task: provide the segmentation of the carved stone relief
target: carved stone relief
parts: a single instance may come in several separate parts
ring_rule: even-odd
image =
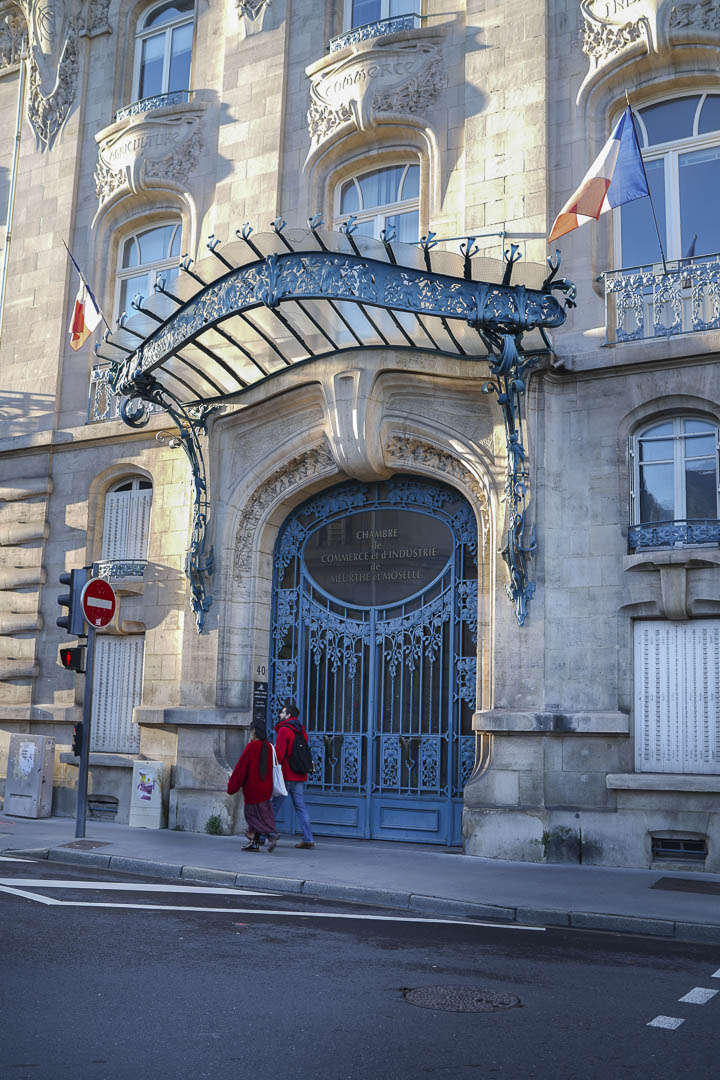
[[[201,121],[205,110],[203,103],[182,103],[160,110],[128,116],[96,135],[99,147],[95,173],[96,192],[100,203],[105,202],[125,185],[135,194],[144,188],[150,179],[164,179],[183,184],[197,166],[202,149]]]
[[[392,467],[408,468],[443,479],[449,477],[459,482],[471,497],[480,516],[482,551],[486,552],[490,536],[491,519],[487,492],[482,484],[468,467],[458,458],[418,437],[393,433],[386,437],[383,448],[386,464]]]
[[[86,32],[92,36],[104,32],[110,31],[110,27],[108,21],[108,13],[110,4],[110,0],[89,0],[86,22]]]
[[[246,33],[251,33],[261,29],[263,22],[266,10],[271,6],[272,0],[236,0],[236,6],[239,18],[245,20],[244,28]]]
[[[671,31],[685,31],[692,30],[708,32],[720,30],[720,5],[717,0],[702,0],[696,3],[679,3],[675,0],[584,0],[581,7],[585,23],[583,34],[583,50],[595,66],[601,65],[628,46],[640,41],[648,52],[663,52],[671,46]]]
[[[336,473],[337,469],[333,456],[327,444],[323,443],[295,457],[276,470],[256,489],[243,510],[241,523],[236,539],[233,574],[236,585],[241,585],[246,580],[252,568],[252,557],[257,530],[268,511],[286,493],[317,477]]]
[[[25,21],[21,15],[10,10],[0,10],[0,71],[18,64],[27,45],[27,27]]]
[[[696,3],[673,0],[583,0],[581,7],[584,23],[582,34],[582,47],[590,62],[590,68],[576,99],[581,104],[590,86],[596,82],[600,73],[623,53],[664,53],[677,43],[695,39],[701,41],[720,31],[720,0],[700,0]]]
[[[440,49],[436,44],[423,40],[414,42],[384,43],[381,39],[361,43],[350,56],[335,62],[331,57],[307,70],[311,80],[311,100],[308,115],[309,132],[315,145],[322,142],[345,123],[352,123],[360,130],[368,130],[383,114],[412,115],[422,113],[432,106],[446,85],[446,76]]]

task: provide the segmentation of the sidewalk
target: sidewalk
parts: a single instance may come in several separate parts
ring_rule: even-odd
[[[471,857],[428,846],[319,837],[313,850],[295,850],[295,838],[283,836],[274,854],[242,852],[243,838],[143,829],[88,820],[85,841],[74,841],[75,819],[59,818],[32,820],[0,814],[0,850],[7,854],[27,852],[56,861],[158,877],[236,885],[402,909],[429,914],[634,933],[720,944],[720,876],[686,871],[642,870],[509,862]]]

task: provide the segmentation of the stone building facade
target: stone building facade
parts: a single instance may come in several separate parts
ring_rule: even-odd
[[[78,770],[69,743],[82,706],[83,680],[58,667],[58,574],[96,561],[121,598],[117,618],[97,639],[90,810],[127,821],[132,761],[140,756],[170,765],[169,827],[199,830],[216,814],[226,832],[242,831],[242,809],[223,792],[255,711],[298,697],[318,763],[310,801],[318,833],[459,844],[470,854],[502,858],[720,870],[720,515],[718,508],[720,221],[714,198],[720,172],[720,13],[716,1],[487,0],[252,0],[1,0],[0,18],[0,754],[15,731],[56,737],[55,813],[73,814]],[[630,94],[667,259],[664,267],[646,198],[563,237],[561,273],[577,287],[577,307],[555,300],[545,265],[549,227],[624,110]],[[70,350],[67,330],[78,283],[64,241],[91,283],[111,329],[98,349]],[[517,334],[478,301],[494,292],[527,314]]]

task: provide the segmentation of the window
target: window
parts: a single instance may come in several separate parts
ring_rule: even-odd
[[[132,299],[138,294],[145,296],[150,294],[158,277],[162,276],[168,281],[177,276],[181,242],[181,226],[179,222],[150,228],[128,238],[121,244],[116,277],[117,283],[116,311],[118,315],[129,310]]]
[[[152,499],[152,485],[150,481],[142,478],[133,478],[117,485],[106,494],[101,561],[122,561],[145,560],[147,556],[150,514]]]
[[[362,26],[406,14],[413,14],[420,8],[420,0],[346,0],[345,9],[346,13],[345,22],[346,29]]]
[[[720,253],[720,205],[716,196],[720,183],[720,94],[693,94],[658,103],[636,110],[638,133],[659,228],[668,259],[675,260]],[[620,213],[620,236],[616,259],[622,267],[654,264],[661,261],[649,199],[639,199],[622,207]]]
[[[419,239],[419,197],[420,167],[418,163],[396,165],[363,173],[340,184],[336,195],[337,201],[336,226],[347,220],[350,215],[357,218],[358,232],[381,239],[382,230],[394,228],[396,242],[413,243]]]
[[[139,22],[137,30],[133,93],[134,101],[175,91],[187,91],[190,85],[194,8],[194,0],[176,0],[155,5]]]
[[[714,423],[690,417],[676,417],[645,428],[636,438],[634,457],[634,521],[640,523],[718,520],[718,428]]]

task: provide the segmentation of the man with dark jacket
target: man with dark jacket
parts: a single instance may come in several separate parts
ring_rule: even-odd
[[[286,785],[302,829],[302,840],[295,845],[298,849],[310,849],[315,846],[309,817],[304,800],[304,792],[308,774],[293,771],[289,764],[293,746],[297,733],[301,732],[307,742],[307,733],[297,717],[299,711],[294,701],[287,701],[280,713],[280,719],[275,728],[276,736],[275,744],[277,757],[281,765]],[[273,797],[272,801],[274,814],[277,815],[281,807],[283,795]]]

